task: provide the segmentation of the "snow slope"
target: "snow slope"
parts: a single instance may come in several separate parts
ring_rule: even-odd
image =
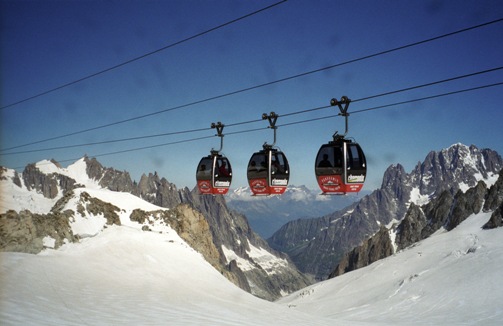
[[[503,324],[503,310],[500,305],[503,298],[503,286],[500,280],[503,267],[503,229],[482,230],[481,226],[489,220],[490,214],[484,213],[472,216],[450,232],[438,232],[429,238],[386,259],[377,262],[367,267],[312,286],[280,300],[281,304],[289,306],[292,310],[308,312],[318,316],[339,320],[349,320],[389,325],[499,325]]]
[[[24,185],[24,181],[21,177],[20,180],[22,187],[16,185],[11,181],[14,177],[16,171],[12,169],[5,169],[0,180],[0,213],[4,213],[11,209],[19,212],[24,209],[30,210],[32,213],[47,214],[56,202],[58,199],[50,199],[46,198],[40,193],[28,191]]]
[[[234,286],[192,249],[174,232],[169,235],[151,232],[143,232],[133,228],[113,226],[94,238],[89,238],[78,244],[68,244],[59,250],[48,250],[38,255],[14,253],[0,253],[2,288],[0,295],[0,318],[2,325],[170,325],[179,324],[246,325],[269,324],[290,325],[300,321],[308,325],[313,317],[302,312],[293,312],[290,308],[256,298]],[[329,321],[322,318],[319,323],[329,325]]]
[[[0,317],[1,325],[204,325],[409,325],[502,325],[503,311],[500,306],[503,298],[503,286],[500,281],[500,274],[503,267],[503,229],[483,230],[479,227],[489,219],[489,214],[479,214],[471,217],[451,232],[440,232],[412,247],[364,268],[312,286],[273,303],[259,299],[235,287],[183,241],[175,232],[143,232],[135,228],[112,226],[93,238],[88,238],[77,244],[67,244],[59,250],[47,250],[37,255],[14,253],[0,253],[1,266]]]

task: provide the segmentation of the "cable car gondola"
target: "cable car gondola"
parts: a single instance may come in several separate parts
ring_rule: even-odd
[[[262,119],[268,119],[271,127],[274,131],[274,143],[271,145],[265,143],[262,150],[254,153],[251,157],[248,164],[247,175],[249,185],[253,195],[279,195],[285,192],[288,185],[290,172],[287,158],[284,153],[274,147],[276,140],[276,131],[277,127],[275,125],[278,115],[271,111],[270,115],[263,114]]]
[[[212,123],[211,127],[217,129],[217,134],[221,139],[221,145],[220,150],[211,150],[211,154],[202,158],[199,163],[196,172],[197,186],[200,194],[210,194],[214,195],[221,194],[223,195],[227,193],[231,184],[232,178],[232,170],[231,165],[228,159],[220,153],[223,147],[223,135],[222,133],[224,125],[219,122],[216,124]]]
[[[341,115],[345,117],[346,121],[346,131],[344,135],[337,135],[337,131],[333,137],[333,141],[322,145],[319,150],[315,162],[315,173],[319,187],[324,194],[342,194],[359,192],[362,188],[366,177],[366,159],[364,153],[359,144],[349,139],[344,138],[348,130],[348,125],[347,120],[349,115],[347,112],[348,107],[351,100],[344,95],[339,102],[335,99],[330,100],[332,106],[337,105],[341,111]],[[344,103],[345,107],[341,107]]]

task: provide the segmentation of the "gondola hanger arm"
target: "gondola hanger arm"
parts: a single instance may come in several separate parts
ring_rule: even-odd
[[[347,96],[342,96],[340,101],[335,98],[332,98],[330,102],[331,106],[338,106],[338,107],[340,111],[340,115],[344,117],[345,119],[345,133],[342,135],[338,135],[336,130],[333,136],[334,140],[334,141],[338,138],[343,138],[347,135],[348,131],[348,118],[350,114],[347,112],[349,105],[351,101]]]
[[[220,149],[218,150],[214,150],[212,147],[211,153],[212,155],[216,155],[220,153],[222,151],[223,147],[223,136],[224,138],[223,131],[225,125],[220,122],[216,122],[218,123],[212,123],[211,126],[212,129],[216,129],[218,134],[214,135],[220,137]]]
[[[264,149],[270,149],[275,146],[276,140],[276,133],[277,127],[276,125],[277,119],[279,116],[274,112],[270,112],[269,116],[265,113],[263,113],[262,118],[264,120],[266,120],[266,118],[269,122],[269,128],[273,129],[274,133],[274,140],[273,144],[267,144],[267,142],[264,143],[263,146]]]

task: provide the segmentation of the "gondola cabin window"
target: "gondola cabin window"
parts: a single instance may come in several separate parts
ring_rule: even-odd
[[[211,158],[205,158],[201,160],[197,173],[197,179],[204,180],[211,180],[212,172],[212,165],[213,163]]]

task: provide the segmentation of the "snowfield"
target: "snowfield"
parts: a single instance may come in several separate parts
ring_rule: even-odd
[[[385,325],[501,325],[503,321],[503,311],[499,303],[503,298],[503,287],[499,281],[503,264],[503,247],[502,243],[503,229],[482,230],[481,226],[489,219],[490,214],[482,214],[472,216],[450,232],[438,232],[427,239],[392,256],[364,268],[315,285],[280,300],[279,304],[285,304],[298,311],[310,312],[316,315],[343,321],[352,320]]]
[[[489,219],[489,214],[483,213],[472,216],[451,232],[439,232],[414,246],[364,268],[311,286],[273,303],[259,299],[237,288],[220,274],[174,232],[144,232],[129,226],[111,226],[92,238],[87,238],[76,244],[68,244],[57,250],[46,250],[37,255],[14,253],[0,253],[1,266],[0,319],[2,325],[258,325],[485,325],[501,325],[503,321],[501,273],[503,266],[503,229],[482,230],[481,226]]]
[[[86,239],[78,244],[67,244],[59,250],[47,250],[37,255],[14,253],[0,253],[2,288],[0,295],[0,319],[3,325],[178,325],[193,324],[216,325],[261,325],[279,324],[285,325],[300,322],[308,325],[313,318],[308,314],[292,311],[288,307],[259,299],[233,285],[182,240],[174,231],[168,234],[164,233],[144,232],[134,228],[114,226],[106,229],[96,237]],[[330,325],[329,319],[321,324]]]

